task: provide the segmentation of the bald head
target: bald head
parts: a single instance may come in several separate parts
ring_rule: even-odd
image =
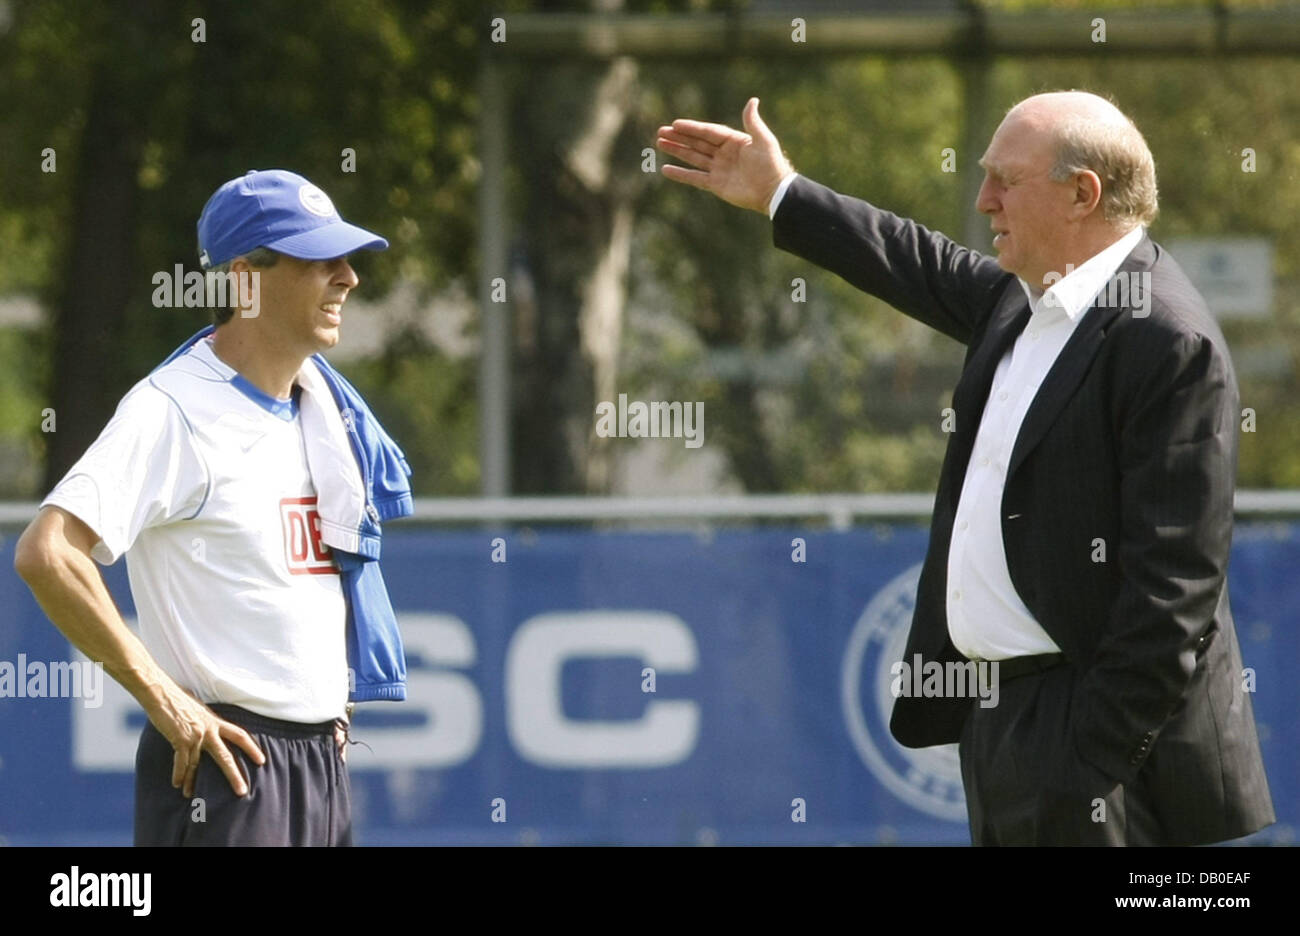
[[[1007,113],[980,162],[987,174],[976,206],[990,217],[1001,265],[1033,284],[1054,272],[1058,277],[1068,264],[1078,265],[1137,226],[1151,224],[1158,210],[1154,165],[1149,149],[1135,125],[1114,104],[1097,95],[1080,91],[1040,93],[1018,103]]]
[[[1015,115],[1019,118],[1029,120],[1048,130],[1068,120],[1082,120],[1092,124],[1117,128],[1130,126],[1130,121],[1114,104],[1095,94],[1081,91],[1062,91],[1038,94],[1025,99],[1014,106],[1008,113],[1008,117]]]
[[[1078,172],[1089,171],[1098,175],[1102,188],[1101,209],[1104,220],[1121,232],[1152,223],[1158,211],[1157,190],[1153,158],[1139,130],[1113,103],[1095,94],[1082,91],[1060,91],[1035,95],[1020,102],[1009,111],[1006,119],[1023,121],[1050,140],[1055,150],[1055,160],[1050,177],[1057,181],[1065,181]]]

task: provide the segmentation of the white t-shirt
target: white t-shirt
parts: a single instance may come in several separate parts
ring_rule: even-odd
[[[280,401],[260,391],[213,354],[210,339],[201,339],[185,354],[138,383],[122,400],[104,431],[41,504],[62,507],[85,522],[100,538],[91,556],[108,566],[125,553],[143,643],[166,673],[205,703],[230,703],[269,717],[298,722],[321,722],[343,716],[349,690],[345,641],[346,609],[338,568],[328,547],[319,541],[319,519],[296,403]]]

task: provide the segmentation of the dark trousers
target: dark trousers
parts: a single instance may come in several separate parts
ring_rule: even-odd
[[[998,705],[986,709],[974,703],[958,744],[973,845],[1164,845],[1163,835],[1141,771],[1130,785],[1120,785],[1077,754],[1070,731],[1071,700],[1078,673],[1067,663],[1051,669],[1000,682]]]
[[[173,748],[150,722],[142,732],[136,759],[135,845],[139,846],[214,845],[310,845],[341,846],[352,845],[350,784],[342,750],[336,739],[336,723],[302,724],[267,718],[231,705],[210,705],[219,716],[246,729],[267,758],[260,768],[235,744],[226,742],[249,785],[248,796],[238,797],[216,761],[205,751],[197,772],[193,797],[172,786]]]

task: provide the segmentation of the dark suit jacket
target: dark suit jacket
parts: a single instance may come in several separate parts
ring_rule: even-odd
[[[1226,342],[1199,295],[1169,254],[1145,236],[1118,271],[1151,274],[1149,316],[1099,298],[1083,316],[1030,405],[1013,449],[1002,502],[1002,530],[1009,575],[1023,602],[1079,673],[1070,716],[1076,754],[1118,782],[1129,783],[1143,770],[1166,832],[1178,843],[1216,842],[1252,832],[1275,821],[1226,589],[1241,406]],[[954,395],[955,424],[943,464],[905,660],[963,660],[949,639],[945,600],[949,544],[958,498],[995,368],[1031,315],[1023,288],[995,262],[915,223],[800,177],[790,186],[774,218],[774,244],[833,272],[968,347]],[[890,730],[904,746],[919,747],[958,741],[971,700],[903,697],[896,700]],[[1105,541],[1105,562],[1092,561],[1097,538]]]

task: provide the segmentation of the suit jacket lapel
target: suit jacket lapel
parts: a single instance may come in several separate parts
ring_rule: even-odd
[[[990,322],[985,337],[972,350],[953,393],[953,407],[956,414],[958,437],[965,441],[968,455],[976,435],[995,371],[1003,356],[1026,326],[1031,314],[1030,306],[1022,288],[1012,279],[990,316]]]
[[[1111,324],[1119,315],[1133,311],[1133,292],[1124,293],[1128,302],[1111,304],[1111,289],[1108,281],[1081,319],[1040,386],[1024,418],[1008,465],[1007,478],[1011,478],[1027,456],[1042,439],[1060,412],[1079,386],[1101,346]],[[1144,236],[1118,269],[1115,277],[1121,277],[1151,269],[1156,252],[1149,237]],[[1150,301],[1145,283],[1142,292]]]

